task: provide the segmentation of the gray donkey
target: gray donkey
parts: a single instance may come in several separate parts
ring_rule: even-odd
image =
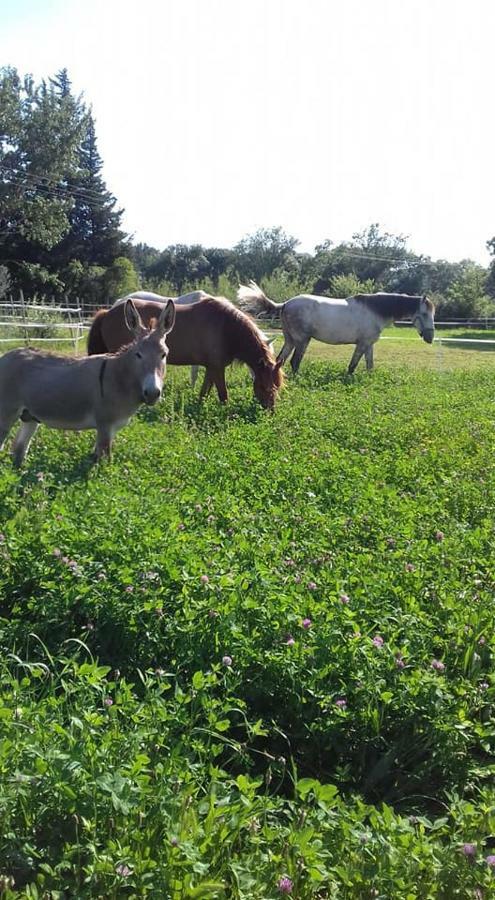
[[[96,429],[95,461],[99,461],[104,455],[110,457],[113,438],[136,411],[141,403],[154,404],[161,395],[168,351],[165,339],[173,327],[175,319],[175,307],[171,300],[165,304],[149,329],[145,327],[132,300],[127,300],[125,307],[126,324],[134,337],[134,342],[119,353],[80,357],[54,355],[31,349],[15,349],[0,357],[0,450],[15,420],[20,419],[22,423],[14,439],[12,453],[15,465],[20,466],[25,458],[31,439],[41,423],[56,429],[81,430]]]

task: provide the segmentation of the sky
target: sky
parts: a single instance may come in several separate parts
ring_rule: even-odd
[[[0,62],[41,79],[66,66],[74,87],[93,108],[105,182],[125,210],[123,225],[134,238],[160,248],[179,242],[229,247],[258,228],[279,225],[300,240],[300,249],[310,251],[327,238],[337,243],[377,221],[385,231],[409,236],[408,248],[434,257],[455,260],[469,257],[487,265],[486,241],[495,235],[495,206],[493,168],[493,36],[495,32],[494,0],[131,0],[0,0]]]

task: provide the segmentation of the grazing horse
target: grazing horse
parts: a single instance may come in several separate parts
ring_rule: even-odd
[[[427,297],[388,293],[360,294],[344,299],[328,298],[312,295],[299,295],[283,303],[277,303],[269,299],[255,282],[251,281],[248,287],[240,285],[238,295],[239,306],[252,314],[263,311],[274,317],[280,317],[284,336],[284,344],[276,360],[285,362],[294,350],[290,365],[294,373],[298,371],[300,364],[311,338],[330,344],[356,344],[348,369],[351,375],[364,354],[368,371],[373,368],[373,347],[385,326],[399,319],[410,318],[422,338],[431,345],[434,337],[434,305]]]
[[[165,337],[172,329],[175,317],[175,308],[172,301],[158,308],[155,320],[148,319],[149,328],[145,327],[132,299],[121,306],[129,336],[128,346],[118,354],[81,357],[57,356],[26,348],[13,350],[0,357],[0,450],[15,420],[23,421],[15,437],[12,450],[14,462],[18,467],[23,462],[33,436],[41,422],[52,428],[74,430],[97,429],[94,457],[98,462],[105,454],[110,457],[113,437],[128,421],[142,402],[152,406],[161,395],[168,351]]]
[[[176,305],[185,305],[198,302],[199,300],[208,299],[211,295],[201,290],[198,290],[173,298],[169,298],[155,293],[146,291],[138,291],[130,294],[124,298],[120,298],[112,304],[113,306],[125,302],[126,299],[135,299],[154,300],[162,303],[172,299]],[[199,373],[200,365],[192,365],[190,375],[191,385],[194,389]],[[274,338],[270,338],[266,335],[262,333],[266,342],[271,345],[274,343]]]
[[[111,306],[123,303],[127,299],[133,299],[154,300],[162,303],[172,299],[176,305],[185,305],[195,303],[202,299],[206,299],[211,295],[201,290],[197,290],[186,294],[171,298],[147,291],[138,291],[130,293],[126,297],[117,299]],[[191,385],[194,389],[199,373],[199,366],[194,364],[191,368]]]
[[[204,398],[215,384],[221,402],[227,402],[228,396],[225,381],[225,368],[235,360],[245,362],[252,371],[254,394],[263,407],[273,410],[277,394],[283,382],[283,374],[261,332],[250,318],[225,299],[208,297],[195,303],[176,307],[175,325],[168,341],[169,351],[168,363],[174,365],[201,365],[207,369],[199,397]],[[131,337],[123,312],[122,303],[108,309],[103,309],[96,313],[88,335],[88,355],[117,350],[128,343]],[[145,323],[158,315],[163,304],[157,301],[135,299],[134,303]]]

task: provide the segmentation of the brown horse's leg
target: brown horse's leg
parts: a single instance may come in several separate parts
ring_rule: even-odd
[[[204,380],[200,392],[200,400],[204,399],[209,393],[213,385],[214,381],[211,371],[207,367],[205,374]]]
[[[217,391],[219,399],[221,403],[226,403],[228,399],[228,394],[225,379],[225,369],[220,369],[215,371],[214,376],[214,381]]]

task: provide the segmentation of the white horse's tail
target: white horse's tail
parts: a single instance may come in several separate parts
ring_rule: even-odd
[[[238,306],[245,312],[254,315],[258,315],[263,312],[272,318],[279,317],[285,304],[283,303],[277,303],[267,297],[261,288],[255,282],[251,280],[248,286],[240,285],[237,294]]]

